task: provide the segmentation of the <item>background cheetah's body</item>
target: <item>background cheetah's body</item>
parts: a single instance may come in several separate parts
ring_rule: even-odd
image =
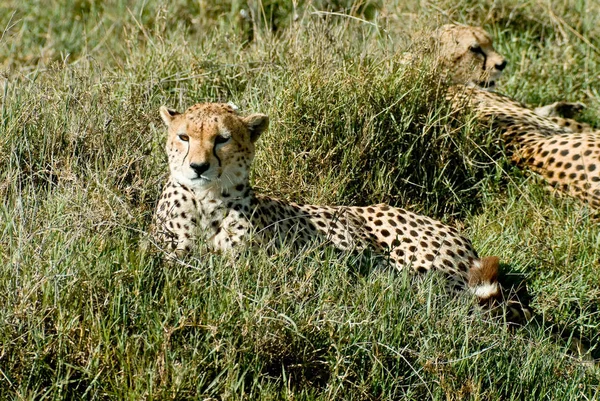
[[[457,109],[467,105],[473,109],[481,121],[500,130],[507,147],[512,153],[512,160],[520,166],[527,167],[539,174],[555,188],[589,203],[592,207],[600,208],[600,131],[594,131],[587,125],[566,119],[543,117],[521,104],[503,95],[471,87],[457,86],[452,88],[449,97]]]

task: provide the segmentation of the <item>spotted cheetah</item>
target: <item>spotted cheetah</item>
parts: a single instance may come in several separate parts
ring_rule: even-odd
[[[506,65],[506,60],[494,50],[491,37],[481,28],[455,25],[446,25],[436,32],[437,48],[442,68],[448,72],[454,84],[448,92],[448,98],[455,109],[471,108],[482,122],[490,124],[500,131],[514,162],[538,173],[555,188],[589,203],[592,207],[600,208],[600,132],[588,125],[559,115],[569,115],[581,109],[582,105],[578,103],[558,102],[550,105],[532,109],[502,94],[491,91]]]
[[[350,206],[319,206],[290,203],[255,193],[249,181],[249,170],[255,154],[255,143],[268,124],[268,117],[263,114],[253,114],[243,118],[232,105],[205,103],[192,106],[184,114],[161,106],[160,114],[168,129],[166,148],[170,170],[170,177],[158,202],[154,218],[155,238],[171,251],[180,254],[192,250],[200,237],[215,251],[230,253],[243,246],[279,246],[285,243],[301,247],[319,237],[342,251],[370,249],[398,269],[409,268],[413,271],[422,273],[438,269],[448,277],[448,287],[452,290],[470,290],[483,305],[496,305],[503,296],[498,277],[498,257],[479,258],[470,241],[453,228],[431,218],[383,204],[364,207]],[[514,321],[526,319],[532,313],[517,301],[510,300],[507,319]]]

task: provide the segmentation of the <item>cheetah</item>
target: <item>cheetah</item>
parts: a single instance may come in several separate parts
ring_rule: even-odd
[[[600,208],[600,132],[589,125],[559,115],[570,116],[582,108],[580,103],[558,102],[534,109],[492,90],[506,65],[506,60],[494,50],[491,37],[481,28],[468,26],[446,25],[436,31],[437,49],[441,66],[450,76],[452,83],[447,96],[455,110],[471,107],[479,120],[499,130],[512,159],[517,165],[528,168],[542,176],[552,187],[586,202],[594,208]]]
[[[160,107],[160,114],[168,129],[166,148],[170,170],[170,176],[156,207],[154,222],[154,235],[156,240],[177,256],[193,250],[200,237],[215,252],[233,253],[244,246],[278,247],[285,243],[301,247],[318,237],[343,251],[371,249],[397,269],[407,268],[419,273],[438,270],[448,277],[447,286],[453,291],[464,290],[472,292],[482,305],[498,305],[503,298],[502,288],[498,280],[498,257],[479,258],[471,243],[454,228],[428,217],[383,204],[363,207],[353,206],[327,206],[305,205],[280,200],[255,193],[249,181],[249,173],[255,152],[255,143],[268,125],[268,117],[263,114],[252,114],[246,117],[240,116],[236,108],[228,104],[205,103],[194,105],[182,113],[164,107]],[[532,313],[517,300],[508,300],[506,319],[515,322],[527,320]]]

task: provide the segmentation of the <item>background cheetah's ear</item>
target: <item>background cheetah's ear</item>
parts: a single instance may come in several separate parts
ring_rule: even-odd
[[[180,113],[173,109],[170,109],[165,106],[161,106],[159,110],[160,110],[160,114],[162,119],[167,126],[168,127],[172,121],[174,117],[180,114]]]
[[[249,116],[242,119],[246,125],[250,132],[250,138],[253,143],[258,139],[262,132],[264,132],[267,128],[269,123],[269,119],[267,115],[261,114],[253,114]]]

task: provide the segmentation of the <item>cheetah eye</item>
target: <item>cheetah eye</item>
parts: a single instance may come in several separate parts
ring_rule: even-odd
[[[227,142],[231,139],[231,136],[227,136],[219,135],[215,137],[215,145],[223,144]]]
[[[189,140],[189,136],[184,134],[179,134],[178,137],[181,141],[188,142]]]
[[[485,57],[485,54],[481,47],[478,45],[473,45],[470,47],[470,51],[476,54],[484,55]]]

